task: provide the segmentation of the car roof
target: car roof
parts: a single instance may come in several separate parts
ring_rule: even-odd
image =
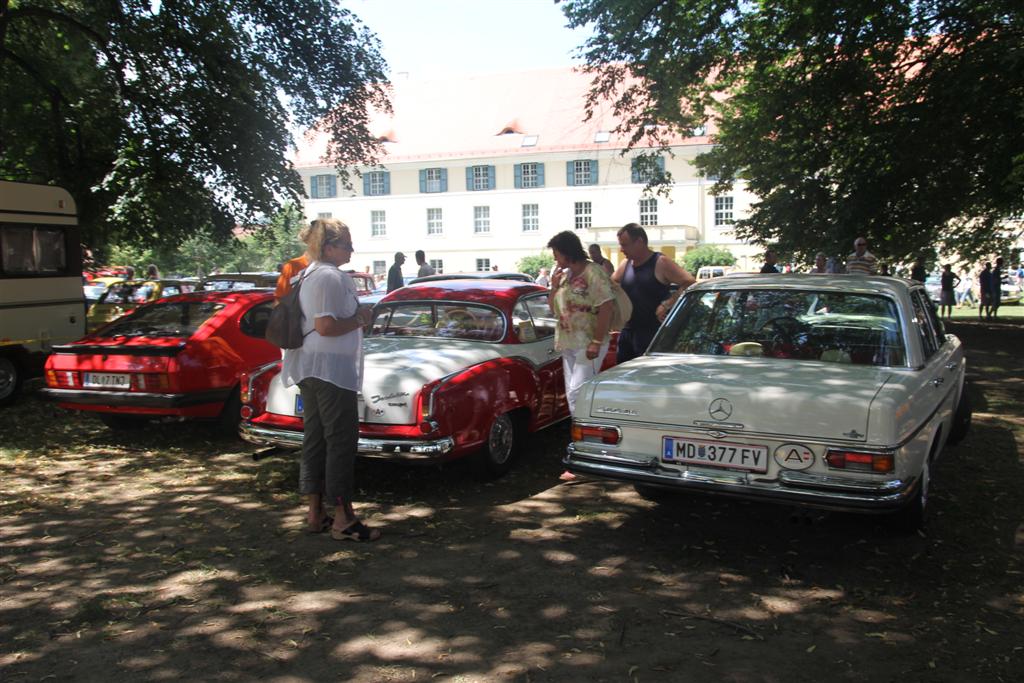
[[[413,278],[411,281],[412,284],[423,282],[441,281],[455,279],[492,279],[509,280],[527,282],[533,282],[533,278],[526,274],[515,272],[505,272],[479,271],[481,272],[457,273],[441,273]]]
[[[225,303],[244,302],[251,300],[256,301],[273,299],[273,291],[268,289],[261,289],[257,288],[245,290],[201,290],[162,298],[150,304],[184,302],[200,302],[213,301]]]
[[[917,282],[897,277],[874,275],[844,274],[812,274],[808,273],[774,274],[760,274],[742,273],[698,281],[686,291],[749,289],[807,289],[886,294],[895,296],[908,292],[915,286],[922,286]]]
[[[535,292],[548,292],[546,288],[535,284],[516,280],[474,278],[443,280],[411,284],[387,294],[380,302],[381,305],[400,301],[451,300],[496,305],[514,303],[522,295]]]

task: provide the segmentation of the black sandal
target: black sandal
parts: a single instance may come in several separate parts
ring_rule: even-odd
[[[331,527],[331,537],[337,541],[350,540],[358,542],[370,542],[378,540],[381,535],[380,531],[366,526],[361,521],[357,520],[343,530],[338,530]]]

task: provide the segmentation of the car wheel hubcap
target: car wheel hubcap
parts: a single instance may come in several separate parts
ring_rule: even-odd
[[[496,419],[490,431],[488,443],[488,447],[491,458],[496,464],[503,464],[511,457],[514,436],[513,427],[510,419],[507,415],[503,415]]]

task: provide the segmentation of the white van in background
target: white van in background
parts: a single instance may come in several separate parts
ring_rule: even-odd
[[[735,268],[731,266],[703,266],[699,268],[695,277],[698,281],[727,275],[735,271]]]
[[[0,181],[0,406],[8,404],[16,398],[26,377],[40,371],[52,345],[74,341],[85,334],[85,308],[82,284],[82,255],[75,203],[67,191],[57,187],[16,182]]]

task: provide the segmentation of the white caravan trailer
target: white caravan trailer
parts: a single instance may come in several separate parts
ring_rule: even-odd
[[[57,187],[24,183],[0,181],[0,406],[12,402],[19,392],[25,377],[39,371],[52,345],[73,341],[83,336],[85,329],[85,308],[82,284],[82,257],[75,203],[67,191]]]

